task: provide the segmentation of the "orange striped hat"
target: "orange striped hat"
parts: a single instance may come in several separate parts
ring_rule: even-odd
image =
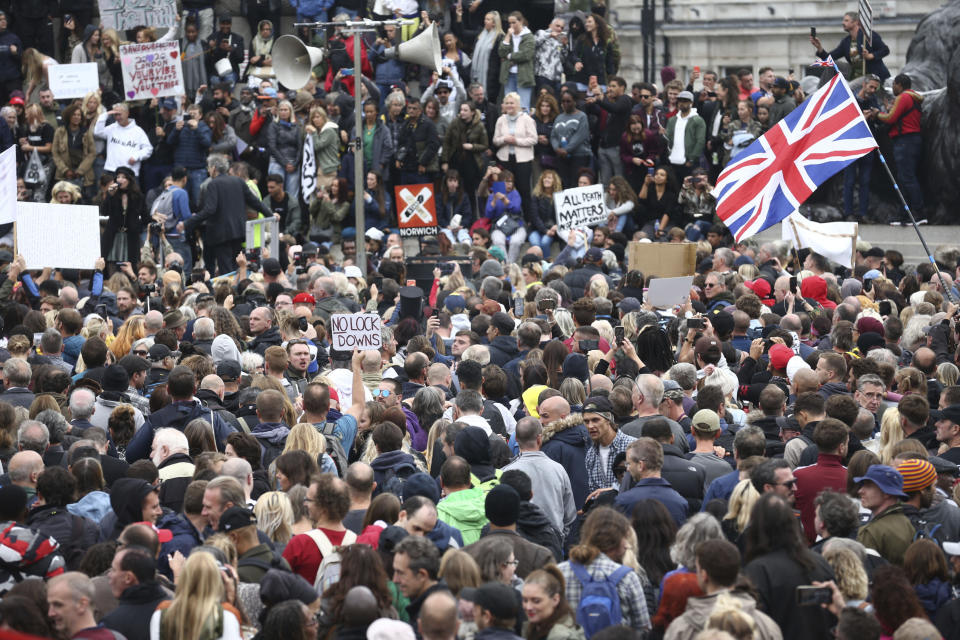
[[[930,462],[920,459],[909,459],[898,465],[897,469],[903,477],[903,492],[910,493],[920,491],[935,483],[937,479],[937,474],[935,468]]]

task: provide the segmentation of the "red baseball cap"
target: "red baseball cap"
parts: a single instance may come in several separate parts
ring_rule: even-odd
[[[796,355],[790,348],[782,344],[777,343],[770,347],[769,353],[768,353],[771,365],[776,369],[781,370],[785,369],[790,359]]]
[[[144,521],[133,523],[134,524],[143,525],[151,528],[158,534],[158,541],[162,544],[171,541],[173,537],[173,532],[169,529],[159,529],[152,523]]]
[[[315,299],[311,294],[305,293],[298,293],[293,299],[293,304],[304,303],[313,305],[317,303]]]

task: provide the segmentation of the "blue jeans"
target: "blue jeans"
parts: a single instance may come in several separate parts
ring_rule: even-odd
[[[542,234],[538,231],[535,230],[530,232],[528,239],[531,245],[536,245],[540,247],[543,253],[544,259],[549,259],[551,251],[551,246],[555,237],[546,234]]]
[[[209,78],[209,86],[214,86],[222,82],[228,83],[232,87],[237,83],[238,79],[237,74],[233,72],[229,72],[221,76],[211,75]]]
[[[172,237],[168,236],[167,239],[174,251],[180,255],[183,259],[183,272],[188,279],[193,266],[191,250],[189,245],[182,237],[180,238]]]
[[[870,153],[847,166],[844,170],[844,189],[843,193],[844,213],[848,216],[854,215],[854,191],[859,186],[859,209],[856,215],[863,218],[867,213],[869,202],[869,191],[874,155],[872,151]]]
[[[206,168],[200,169],[188,169],[188,180],[187,189],[191,205],[195,210],[199,210],[199,203],[202,183],[207,179],[208,175]]]
[[[519,87],[517,77],[518,79],[517,73],[510,73],[504,88],[504,96],[512,92],[517,92],[520,96],[522,109],[530,110],[533,90],[533,87]]]
[[[922,190],[917,177],[917,171],[922,155],[922,137],[920,133],[902,134],[892,139],[893,154],[896,165],[898,182],[903,195],[914,214],[918,219],[922,217],[923,199]]]

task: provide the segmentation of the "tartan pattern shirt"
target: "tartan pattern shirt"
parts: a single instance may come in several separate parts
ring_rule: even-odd
[[[621,452],[625,452],[629,446],[636,438],[627,435],[619,430],[611,444],[605,467],[601,469],[601,459],[599,451],[599,445],[595,443],[585,452],[585,463],[588,479],[588,491],[592,492],[600,488],[610,488],[616,485],[615,477],[613,473],[613,465],[615,457]]]
[[[618,593],[622,615],[622,623],[632,628],[645,632],[651,630],[651,622],[644,594],[642,579],[636,571],[631,571],[618,584]],[[565,561],[558,566],[564,577],[566,588],[566,598],[572,610],[576,612],[583,590],[582,585],[575,575],[569,561]],[[621,567],[601,552],[593,561],[585,566],[587,573],[595,580],[602,580]]]

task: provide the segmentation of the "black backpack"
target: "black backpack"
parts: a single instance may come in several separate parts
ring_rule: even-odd
[[[327,422],[321,425],[315,425],[317,429],[324,437],[326,444],[326,452],[333,460],[337,468],[339,477],[343,477],[348,467],[348,457],[344,449],[340,438],[334,435],[335,422]]]
[[[419,471],[414,464],[408,463],[403,463],[395,467],[385,470],[383,486],[381,491],[385,493],[390,493],[402,499],[404,484],[408,478]]]
[[[240,558],[237,564],[238,567],[249,566],[257,567],[266,571],[273,569],[289,572],[289,569],[284,565],[284,561],[281,555],[274,551],[269,563],[257,558]]]

